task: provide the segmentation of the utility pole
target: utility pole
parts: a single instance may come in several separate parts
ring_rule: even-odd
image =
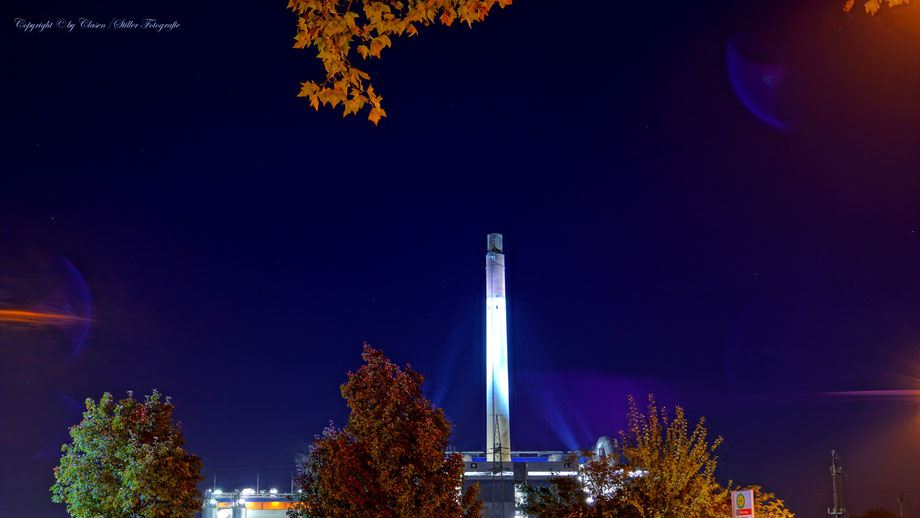
[[[838,458],[835,450],[831,450],[832,459],[832,463],[830,467],[830,471],[833,485],[833,501],[834,507],[827,510],[827,514],[834,518],[842,516],[846,513],[845,509],[840,507],[838,478],[842,473],[842,468],[837,464]]]
[[[899,505],[899,514],[901,518],[903,518],[903,493],[899,494],[899,495],[897,500]]]

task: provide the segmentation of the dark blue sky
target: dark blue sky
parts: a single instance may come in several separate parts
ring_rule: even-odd
[[[916,398],[819,396],[829,391],[918,389],[920,328],[920,101],[920,14],[912,7],[870,19],[829,2],[740,2],[732,5],[588,2],[574,4],[521,0],[473,28],[432,26],[413,39],[400,39],[368,68],[389,116],[378,126],[328,110],[315,112],[295,96],[302,81],[319,78],[323,70],[311,51],[291,50],[295,20],[281,2],[244,4],[16,2],[4,7],[5,117],[0,195],[0,309],[79,305],[79,283],[62,265],[65,256],[85,280],[92,306],[93,323],[76,355],[73,331],[0,323],[1,484],[15,512],[63,517],[63,509],[48,502],[55,447],[79,414],[71,400],[156,388],[173,396],[191,451],[203,457],[206,473],[227,489],[255,483],[284,486],[295,457],[331,418],[342,424],[347,416],[337,387],[358,365],[364,339],[427,375],[427,392],[456,424],[455,446],[478,450],[484,441],[483,307],[485,235],[503,232],[507,251],[512,373],[512,440],[516,450],[584,447],[621,429],[626,395],[653,392],[667,405],[683,404],[691,416],[707,416],[711,432],[724,437],[718,477],[774,489],[801,516],[820,516],[830,503],[829,450],[842,452],[849,509],[896,505],[896,493],[905,492],[907,511],[920,513],[920,423]],[[740,98],[763,91],[735,92],[725,65],[728,44],[756,40],[749,57],[785,71],[773,100],[789,130],[778,131],[750,112]],[[151,18],[182,24],[172,33],[125,31],[24,33],[13,20]]]

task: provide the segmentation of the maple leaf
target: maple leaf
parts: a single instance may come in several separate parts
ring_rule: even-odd
[[[374,91],[373,86],[369,86],[367,90],[367,95],[368,99],[375,107],[379,107],[380,102],[383,98],[377,95],[376,95]]]
[[[358,19],[359,14],[352,12],[346,12],[343,16],[347,26],[352,28],[356,27],[355,21],[357,17]]]
[[[372,121],[376,126],[378,122],[381,117],[386,117],[386,113],[381,107],[375,107],[370,110],[368,117],[368,120]]]
[[[453,21],[453,17],[451,16],[445,11],[441,16],[440,19],[441,23],[445,25],[449,26],[451,25]]]
[[[880,5],[878,0],[870,0],[865,3],[865,9],[867,13],[874,15],[880,9]]]
[[[297,96],[300,97],[304,97],[313,95],[316,91],[318,87],[315,82],[309,81],[310,82],[301,83],[302,87]]]
[[[384,43],[376,38],[371,41],[370,46],[370,54],[375,57],[380,57],[380,52],[384,47]]]
[[[852,8],[855,2],[855,0],[847,0],[847,1],[844,6],[843,9],[845,12],[849,12]]]

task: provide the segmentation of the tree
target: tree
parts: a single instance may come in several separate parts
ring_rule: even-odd
[[[309,97],[311,106],[318,110],[320,105],[330,104],[333,109],[340,103],[344,106],[343,116],[357,112],[367,105],[371,107],[367,118],[375,124],[386,114],[381,105],[382,98],[375,93],[368,74],[352,65],[353,50],[365,60],[371,57],[380,58],[381,50],[392,45],[392,38],[405,34],[411,37],[418,33],[419,26],[427,26],[436,22],[449,26],[457,19],[468,24],[484,20],[495,3],[503,8],[513,0],[347,0],[289,0],[288,8],[298,14],[298,25],[294,48],[315,48],[327,74],[322,84],[312,81],[303,82],[298,97]]]
[[[623,491],[623,499],[644,518],[660,518],[678,516],[691,518],[708,516],[719,488],[713,477],[717,459],[713,453],[721,442],[721,438],[715,439],[711,444],[707,442],[707,431],[704,418],[700,419],[692,433],[688,435],[688,422],[682,408],[677,406],[672,420],[664,407],[658,408],[653,396],[649,394],[646,414],[639,412],[633,397],[628,398],[627,426],[625,432],[621,432],[620,450],[626,465],[644,472],[642,476],[632,478]]]
[[[899,518],[895,514],[883,508],[875,508],[869,510],[862,514],[855,517],[856,518]]]
[[[98,404],[88,397],[82,421],[70,429],[71,443],[63,445],[60,465],[54,469],[55,483],[51,488],[53,502],[66,504],[68,513],[75,518],[188,518],[201,510],[202,498],[196,484],[202,480],[200,458],[184,451],[184,441],[179,424],[173,424],[173,406],[169,397],[164,398],[155,390],[141,402],[135,400],[132,393],[116,403],[110,393],[104,393]]]
[[[795,514],[786,508],[784,502],[776,497],[773,493],[765,491],[758,485],[748,486],[743,488],[740,486],[733,486],[730,480],[725,489],[721,488],[718,492],[711,516],[716,517],[732,517],[731,491],[736,490],[754,490],[754,514],[755,518],[794,518]]]
[[[550,479],[550,487],[523,486],[524,500],[521,510],[524,514],[538,518],[636,518],[640,515],[626,503],[622,492],[628,481],[628,467],[618,463],[615,457],[601,457],[590,451],[585,451],[568,459],[568,461],[579,465],[577,477],[565,476],[555,476]]]
[[[713,454],[722,439],[708,443],[704,419],[700,419],[692,434],[688,434],[688,423],[682,407],[676,407],[674,418],[670,417],[666,409],[658,407],[650,394],[646,414],[640,413],[633,398],[629,397],[625,431],[620,433],[620,457],[599,457],[590,452],[582,452],[578,478],[555,477],[551,488],[526,488],[527,503],[524,510],[538,517],[608,517],[667,518],[678,516],[693,518],[708,517],[719,497],[721,489],[713,477],[717,459]]]
[[[627,428],[620,435],[619,454],[603,457],[590,452],[581,452],[579,458],[571,458],[570,462],[579,462],[578,477],[553,477],[549,488],[525,487],[525,503],[520,510],[539,518],[670,518],[676,516],[694,518],[731,516],[730,481],[725,489],[715,481],[713,476],[717,461],[714,452],[721,442],[721,438],[708,442],[705,420],[701,418],[692,433],[688,433],[688,422],[682,408],[676,406],[673,419],[665,408],[658,407],[650,394],[646,413],[641,413],[632,397],[628,398]],[[794,518],[794,514],[785,508],[783,501],[758,486],[750,486],[755,492],[755,515],[759,518]]]
[[[331,422],[322,435],[315,438],[309,453],[298,468],[295,483],[302,492],[297,494],[288,513],[289,517],[355,518],[478,517],[482,508],[477,484],[461,492],[463,481],[463,464],[461,455],[445,453],[452,427],[442,411],[422,395],[423,376],[407,365],[404,371],[386,358],[384,354],[365,343],[362,357],[366,363],[356,372],[348,374],[348,381],[341,386],[341,393],[351,411],[344,429],[336,429]]]
[[[882,5],[887,1],[888,7],[895,7],[901,5],[907,5],[910,0],[868,0],[864,2],[864,8],[867,13],[874,15],[878,12]],[[844,7],[844,11],[849,12],[855,4],[855,0],[846,0]]]

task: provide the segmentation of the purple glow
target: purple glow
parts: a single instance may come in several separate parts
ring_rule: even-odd
[[[65,324],[57,324],[68,337],[73,345],[70,357],[75,357],[81,351],[89,331],[92,314],[91,302],[88,287],[83,277],[74,265],[65,257],[61,256],[58,261],[64,272],[66,279],[60,287],[37,306],[31,309],[40,312],[47,312],[65,314],[75,318],[67,320]]]
[[[755,46],[748,39],[734,38],[728,44],[726,58],[728,74],[735,93],[749,111],[771,126],[781,130],[788,130],[787,126],[778,113],[780,95],[787,73],[786,65],[778,63],[751,50]]]

